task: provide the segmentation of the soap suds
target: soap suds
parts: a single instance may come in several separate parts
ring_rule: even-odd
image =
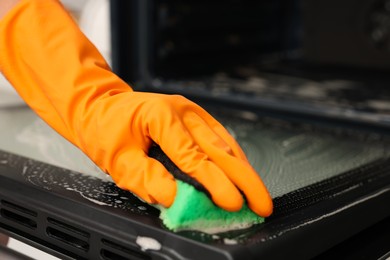
[[[252,165],[259,174],[270,192],[272,197],[275,198],[312,184],[335,176],[371,162],[383,157],[387,149],[384,145],[377,143],[368,143],[358,142],[353,138],[346,138],[338,137],[332,134],[316,132],[306,129],[298,131],[296,127],[291,127],[282,122],[272,122],[273,125],[281,124],[281,127],[269,127],[266,123],[253,123],[246,121],[227,120],[227,117],[218,118],[235,137],[243,149]]]
[[[94,189],[94,191],[98,192],[98,193],[110,196],[118,196],[119,194],[118,193],[114,193],[102,192],[98,190]]]
[[[136,239],[136,244],[139,245],[142,251],[151,250],[157,251],[161,250],[162,246],[156,239],[149,237],[138,236]]]
[[[111,205],[95,199],[93,199],[83,194],[84,193],[75,189],[70,188],[66,188],[67,190],[74,191],[78,193],[84,198],[96,204],[101,205],[107,206],[111,206]]]
[[[224,244],[229,245],[234,245],[238,244],[238,241],[233,239],[224,238],[223,240]]]
[[[190,227],[183,227],[179,228],[174,232],[185,231],[193,231],[204,232],[202,233],[213,235],[222,233],[234,230],[241,230],[249,228],[255,224],[253,223],[243,223],[239,222],[235,223],[231,223],[228,225],[219,222],[218,224],[213,223],[213,221],[205,221],[199,220],[199,221],[192,222]]]
[[[142,202],[138,200],[130,193],[117,187],[113,182],[102,180],[96,177],[82,174],[62,168],[60,168],[30,159],[22,158],[14,154],[0,151],[0,162],[7,162],[4,164],[19,171],[26,181],[43,189],[48,190],[53,190],[79,193],[80,197],[100,206],[107,206],[143,215],[158,215],[158,211],[146,205],[140,206]]]

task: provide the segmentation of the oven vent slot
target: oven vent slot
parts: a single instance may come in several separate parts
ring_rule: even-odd
[[[151,257],[137,248],[133,247],[125,247],[105,239],[103,239],[102,242],[103,245],[100,253],[103,260],[125,260],[129,259],[142,260],[147,260],[151,259]]]
[[[37,217],[38,213],[34,211],[18,205],[4,200],[2,200],[1,203],[2,207],[7,207],[18,211],[29,215],[35,217]]]
[[[71,225],[58,220],[51,218],[47,218],[49,225],[46,229],[46,232],[49,237],[83,251],[86,252],[88,251],[90,246],[89,241],[90,235],[89,233]]]
[[[48,218],[47,220],[51,225],[56,226],[62,228],[79,235],[83,237],[88,238],[90,237],[90,234],[87,232],[75,227],[71,225],[55,219],[53,218]]]
[[[36,229],[37,227],[37,222],[35,218],[37,217],[37,213],[34,211],[13,203],[3,200],[1,200],[1,206],[0,213],[3,218],[13,222],[32,229]]]

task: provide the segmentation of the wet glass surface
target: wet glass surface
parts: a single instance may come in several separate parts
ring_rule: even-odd
[[[86,174],[110,181],[109,176],[105,174],[86,156],[77,148],[70,143],[52,129],[45,123],[33,112],[25,106],[13,107],[0,108],[0,149],[6,151],[54,165]]]
[[[260,175],[274,198],[314,183],[337,175],[387,156],[389,153],[386,145],[374,136],[370,137],[347,136],[339,133],[318,131],[307,126],[298,126],[275,120],[266,120],[257,118],[241,119],[248,118],[248,114],[229,116],[217,114],[217,117],[238,141],[247,155],[250,162]],[[0,149],[92,176],[108,181],[112,181],[110,177],[101,171],[80,151],[50,128],[30,110],[24,107],[0,108]]]
[[[315,216],[306,216],[298,220],[289,216],[303,207],[334,198],[339,194],[364,187],[364,183],[372,181],[387,173],[389,166],[385,169],[381,166],[389,155],[388,142],[384,142],[381,136],[375,134],[363,135],[353,132],[347,132],[331,129],[320,129],[307,124],[297,124],[271,118],[259,118],[253,114],[247,112],[236,114],[222,113],[218,111],[215,115],[239,142],[246,153],[250,162],[259,173],[275,200],[275,211],[274,218],[263,224],[246,229],[211,235],[196,231],[181,231],[179,235],[207,243],[230,245],[259,243],[271,240],[302,226],[321,220],[323,213],[317,212]],[[99,170],[86,156],[56,133],[27,108],[14,108],[0,109],[0,149],[40,161],[45,163],[22,159],[9,153],[0,152],[0,165],[14,169],[29,183],[48,191],[59,192],[70,198],[77,198],[83,202],[103,207],[113,213],[126,216],[165,229],[158,218],[159,211],[117,187],[108,176]],[[323,181],[312,190],[303,188]],[[288,197],[292,192],[302,188],[304,191]],[[349,171],[357,168],[366,168],[360,172]],[[63,167],[56,168],[44,163]],[[327,215],[337,214],[337,210]]]
[[[254,122],[221,117],[221,121],[236,138],[247,155],[252,165],[258,172],[269,189],[273,198],[278,197],[298,189],[335,176],[387,156],[389,152],[385,144],[377,140],[375,136],[357,136],[338,133],[331,131],[320,131],[308,125],[293,125],[282,121],[258,119]]]

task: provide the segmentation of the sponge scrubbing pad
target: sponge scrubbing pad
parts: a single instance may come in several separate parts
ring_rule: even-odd
[[[218,207],[210,200],[206,194],[200,191],[196,190],[193,186],[178,180],[177,181],[177,192],[175,200],[170,208],[159,207],[161,212],[160,217],[167,228],[174,231],[185,230],[195,230],[210,233],[218,233],[231,230],[247,228],[255,224],[263,223],[264,219],[258,216],[249,209],[246,204],[243,207],[239,212],[229,212]]]
[[[174,231],[187,230],[195,230],[210,233],[218,233],[226,231],[246,228],[258,223],[262,223],[264,219],[260,217],[250,210],[245,203],[239,212],[228,212],[218,207],[212,202],[203,186],[198,183],[194,180],[190,178],[177,167],[166,155],[159,146],[153,145],[149,151],[149,156],[161,162],[170,173],[176,178],[177,186],[177,190],[175,199],[171,207],[167,208],[154,205],[160,209],[160,217],[167,228]]]

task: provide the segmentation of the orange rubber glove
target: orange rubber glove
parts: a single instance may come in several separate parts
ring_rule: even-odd
[[[118,186],[134,193],[149,203],[159,203],[168,208],[172,203],[176,192],[176,184],[174,179],[158,161],[148,157],[148,151],[153,142],[157,143],[173,162],[183,171],[203,185],[209,192],[214,202],[219,206],[230,211],[239,210],[244,202],[239,190],[245,194],[249,207],[260,216],[269,216],[272,211],[272,200],[261,180],[250,165],[238,144],[218,122],[199,106],[180,96],[135,92],[111,71],[102,57],[96,49],[80,31],[72,19],[57,0],[23,0],[8,13],[0,23],[0,69],[33,110],[58,132],[88,155],[101,169],[110,174]]]

